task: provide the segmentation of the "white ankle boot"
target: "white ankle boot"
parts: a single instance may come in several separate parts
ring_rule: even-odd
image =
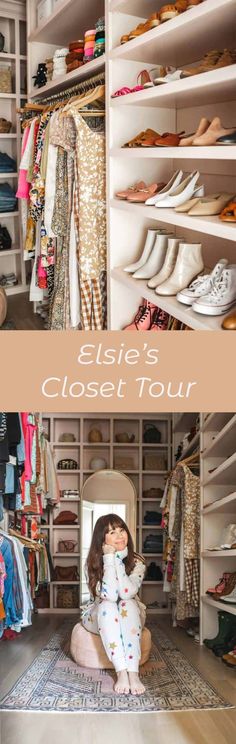
[[[180,242],[185,241],[183,237],[179,238],[168,238],[168,245],[166,254],[165,259],[163,265],[161,269],[155,276],[150,279],[148,283],[148,287],[153,288],[167,280],[172,273],[176,262]]]
[[[171,232],[169,235],[157,235],[154,245],[152,249],[149,257],[146,263],[139,269],[133,274],[134,278],[139,279],[149,279],[155,274],[160,271],[165,259],[168,243],[168,238],[173,236]]]
[[[236,264],[229,264],[222,272],[218,280],[215,282],[211,292],[205,296],[198,299],[192,305],[193,310],[199,313],[212,316],[224,314],[236,303]]]
[[[171,194],[174,190],[180,183],[183,176],[183,170],[179,170],[174,173],[172,177],[165,187],[157,194],[149,198],[145,203],[146,206],[155,205],[166,196],[169,194]]]
[[[149,257],[155,242],[156,236],[165,232],[160,228],[150,228],[147,230],[147,234],[145,243],[144,248],[140,257],[137,261],[123,268],[124,272],[132,273],[139,269],[143,265],[145,264]]]
[[[176,264],[172,274],[163,284],[157,286],[156,291],[157,294],[165,296],[171,296],[175,295],[190,284],[195,277],[203,270],[204,266],[202,255],[202,247],[200,243],[180,243]]]

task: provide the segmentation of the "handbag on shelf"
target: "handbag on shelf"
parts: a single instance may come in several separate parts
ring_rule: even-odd
[[[77,565],[67,566],[56,565],[54,568],[54,580],[56,581],[60,581],[64,582],[69,581],[75,581],[79,580],[78,568]]]
[[[60,460],[57,464],[57,469],[60,470],[73,470],[78,469],[78,464],[74,459],[68,458],[67,458]]]
[[[153,422],[147,422],[144,424],[144,428],[143,441],[146,443],[160,443],[161,441],[161,433]]]
[[[162,499],[164,491],[160,488],[152,487],[148,489],[143,491],[143,498],[147,499]]]
[[[75,551],[75,547],[79,544],[78,543],[72,540],[59,540],[58,543],[58,552],[61,553],[72,553]]]
[[[64,510],[63,512],[62,510],[54,520],[54,525],[60,525],[73,524],[77,522],[78,518],[77,514],[73,512],[68,510]]]
[[[70,587],[68,586],[61,586],[57,588],[57,594],[56,605],[58,609],[74,609],[79,608],[79,591],[77,586]]]
[[[34,605],[36,609],[40,609],[49,608],[50,604],[49,591],[47,587],[40,587],[37,592],[34,601]]]
[[[62,433],[59,437],[59,442],[64,442],[68,443],[76,441],[75,435],[73,433],[65,432],[66,433]]]
[[[143,464],[144,470],[165,471],[167,470],[167,460],[165,454],[161,453],[144,453],[143,460]]]

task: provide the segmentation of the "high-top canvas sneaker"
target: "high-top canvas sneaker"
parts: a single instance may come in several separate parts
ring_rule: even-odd
[[[177,300],[182,303],[187,305],[191,305],[194,301],[208,294],[212,290],[214,283],[218,280],[222,273],[223,269],[227,266],[228,262],[227,259],[220,259],[218,263],[215,266],[211,273],[203,275],[201,275],[191,283],[189,287],[183,290],[177,294]]]
[[[150,330],[152,323],[153,316],[156,310],[156,305],[155,305],[147,300],[144,300],[142,305],[140,305],[139,309],[132,323],[125,327],[123,330],[130,330],[145,331]]]
[[[226,313],[236,302],[236,264],[232,264],[227,266],[222,272],[219,278],[215,283],[210,293],[192,303],[192,309],[197,312],[208,315],[220,315]]]

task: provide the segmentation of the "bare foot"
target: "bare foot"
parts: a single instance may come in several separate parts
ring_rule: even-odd
[[[145,692],[145,688],[140,679],[138,673],[134,672],[129,672],[129,676],[130,688],[131,694],[136,695],[140,695],[144,693]]]
[[[117,673],[117,680],[114,686],[114,689],[116,693],[121,694],[129,694],[130,690],[130,687],[128,674],[126,670],[123,670]]]

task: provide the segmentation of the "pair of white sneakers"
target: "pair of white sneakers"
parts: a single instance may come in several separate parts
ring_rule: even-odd
[[[181,291],[177,295],[177,300],[186,305],[191,305],[193,310],[198,313],[215,316],[216,315],[222,315],[228,311],[236,302],[236,264],[229,264],[227,259],[220,259],[215,266],[211,273],[200,276],[191,283],[189,287]]]

